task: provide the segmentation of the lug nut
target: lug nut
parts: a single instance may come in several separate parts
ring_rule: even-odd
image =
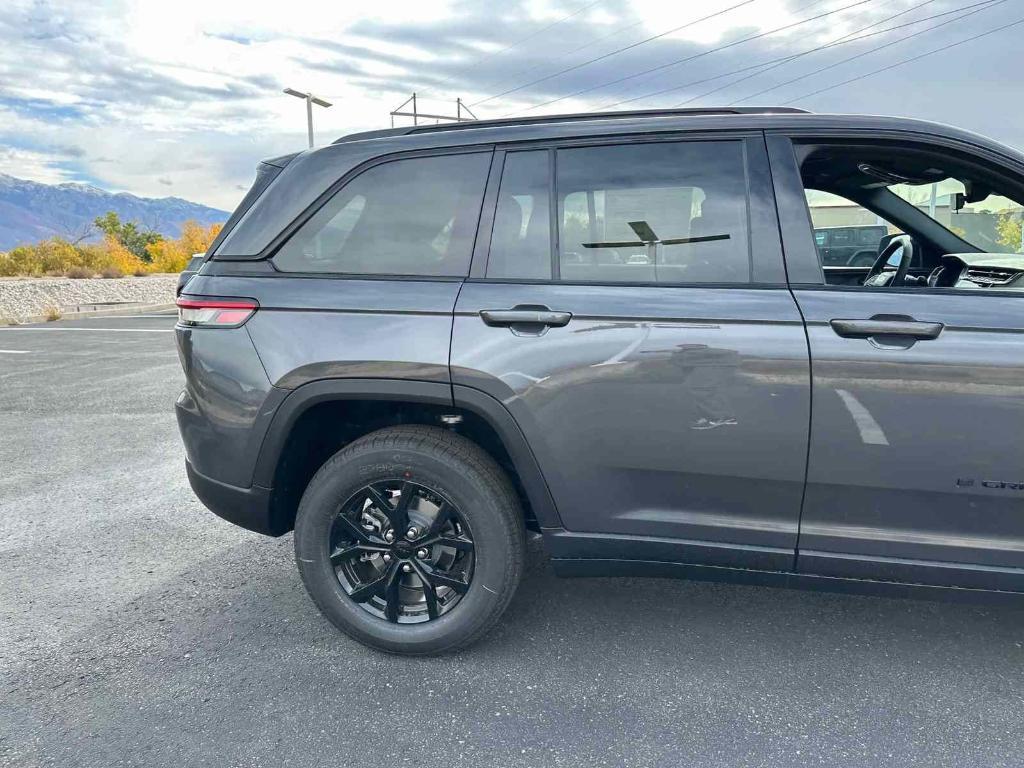
[[[388,530],[384,535],[385,540],[390,543],[394,541],[395,536],[394,531]]]
[[[406,536],[409,540],[416,538],[420,531],[415,527],[410,527],[407,532]]]
[[[412,571],[412,566],[407,563],[402,566],[402,571],[406,573],[408,573]]]
[[[389,563],[392,559],[392,555],[388,553],[384,553],[382,557],[382,558],[385,563]]]
[[[426,559],[429,553],[426,548],[422,548],[416,551],[417,557],[421,559]]]

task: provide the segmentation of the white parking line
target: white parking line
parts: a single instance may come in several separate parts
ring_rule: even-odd
[[[79,331],[96,333],[97,332],[112,332],[117,333],[121,332],[134,333],[173,333],[175,329],[153,329],[97,328],[63,327],[5,327],[0,329],[0,333],[9,332],[43,331],[56,332]]]
[[[0,349],[0,354],[25,354],[30,353],[30,350],[10,350]]]
[[[84,320],[100,320],[123,319],[163,319],[175,317],[177,313],[172,311],[162,314],[148,314],[126,315],[107,315],[85,318],[78,318]]]

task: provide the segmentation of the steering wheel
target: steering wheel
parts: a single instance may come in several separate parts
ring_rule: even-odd
[[[904,285],[908,270],[913,258],[914,246],[911,237],[907,235],[898,235],[891,240],[881,252],[870,269],[863,282],[864,286],[871,285],[878,287],[898,287]],[[902,253],[900,262],[892,279],[887,281],[881,281],[877,280],[891,257],[902,247]]]

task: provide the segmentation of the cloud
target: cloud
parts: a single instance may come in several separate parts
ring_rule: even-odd
[[[77,174],[63,167],[61,158],[47,153],[11,147],[0,147],[0,173],[34,181],[50,184],[62,183],[77,180]]]
[[[258,160],[305,147],[305,107],[280,91],[287,85],[323,95],[336,105],[314,113],[318,140],[389,125],[388,112],[416,90],[422,111],[450,113],[459,96],[481,117],[588,110],[641,96],[627,107],[664,107],[695,98],[694,105],[724,104],[805,74],[806,78],[756,98],[753,103],[781,102],[1013,20],[1008,3],[908,41],[902,39],[936,21],[864,41],[817,52],[764,71],[739,69],[832,42],[877,23],[876,30],[961,7],[955,0],[902,0],[859,4],[815,21],[797,22],[853,4],[857,0],[755,0],[728,11],[742,0],[710,0],[701,4],[640,0],[604,0],[557,24],[584,5],[584,0],[440,0],[428,3],[399,0],[367,8],[364,4],[293,0],[287,6],[196,0],[156,3],[146,0],[6,0],[0,14],[0,171],[38,180],[82,180],[116,190],[160,196],[172,180],[177,195],[222,208],[233,207],[247,188]],[[799,102],[817,110],[907,114],[965,125],[1014,144],[1024,144],[1016,90],[1016,35],[1000,35]],[[883,49],[820,73],[821,68],[884,43]],[[538,82],[495,99],[487,98],[532,81]],[[758,39],[709,52],[755,35]]]

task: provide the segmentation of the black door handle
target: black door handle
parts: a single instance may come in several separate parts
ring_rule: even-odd
[[[572,316],[571,312],[553,311],[545,307],[516,307],[508,310],[481,310],[479,314],[485,324],[496,327],[527,326],[562,327],[568,324]]]
[[[939,336],[944,327],[943,323],[918,321],[908,317],[891,317],[878,316],[868,319],[834,319],[829,322],[836,335],[848,338],[895,337],[903,337],[918,340],[932,340]]]

